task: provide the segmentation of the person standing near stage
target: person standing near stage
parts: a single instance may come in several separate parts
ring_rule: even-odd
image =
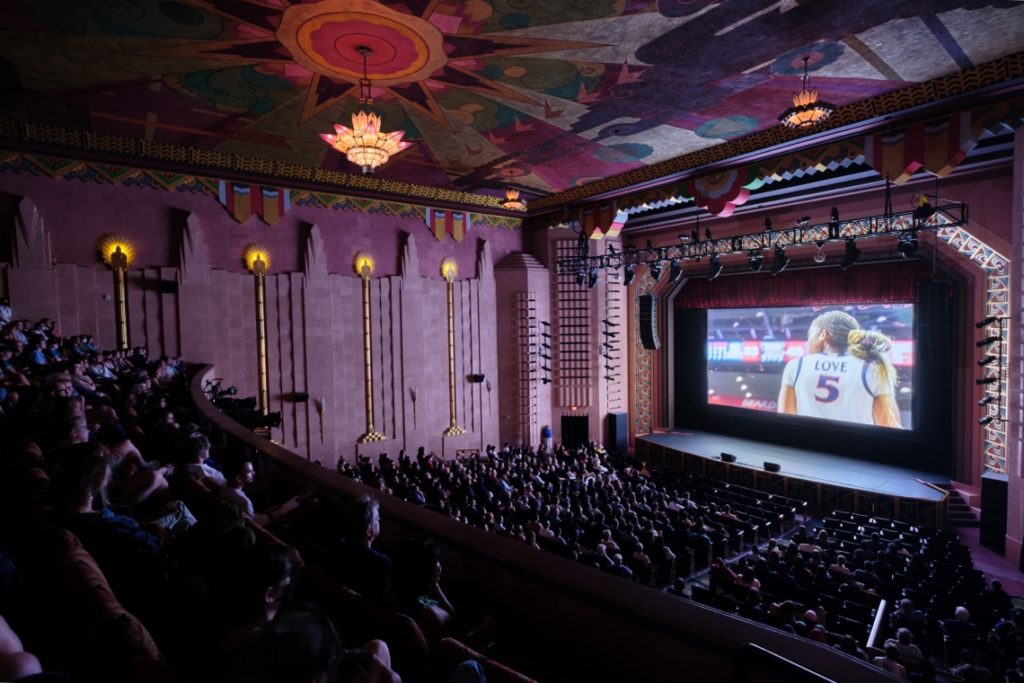
[[[888,355],[893,342],[882,333],[862,329],[856,319],[843,311],[829,311],[818,316],[812,323],[808,333],[807,354],[788,362],[783,372],[778,402],[778,412],[890,427],[902,428],[899,410],[895,401],[896,371]]]

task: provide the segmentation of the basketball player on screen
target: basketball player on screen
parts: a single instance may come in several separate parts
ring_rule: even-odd
[[[896,372],[888,356],[892,340],[879,332],[864,330],[853,317],[843,311],[830,311],[819,316],[812,322],[808,335],[807,353],[801,357],[790,360],[784,369],[778,402],[778,412],[890,427],[901,428],[900,414],[895,401]]]

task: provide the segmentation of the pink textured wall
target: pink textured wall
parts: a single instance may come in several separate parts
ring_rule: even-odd
[[[1024,208],[1024,128],[1018,128],[1015,134],[1012,184],[1011,285],[1011,318],[1009,322],[1010,338],[1008,377],[1010,395],[1007,400],[1008,431],[1007,448],[1008,508],[1005,556],[1010,562],[1019,563],[1024,542],[1024,436],[1024,296]]]
[[[240,252],[253,241],[270,249],[271,265],[266,287],[271,409],[283,411],[283,426],[273,437],[306,456],[332,467],[338,458],[423,446],[439,454],[496,443],[500,385],[497,368],[497,309],[493,263],[522,248],[521,232],[474,227],[461,243],[435,240],[421,219],[296,206],[272,228],[254,218],[239,226],[212,196],[141,188],[126,188],[7,173],[0,175],[0,220],[3,263],[0,291],[10,296],[17,316],[56,318],[66,333],[93,333],[104,347],[114,345],[112,277],[97,255],[98,237],[111,231],[128,236],[138,251],[128,276],[129,326],[132,345],[146,346],[151,354],[183,355],[189,360],[215,363],[218,375],[245,395],[256,394],[255,301],[253,277],[244,270]],[[365,425],[361,282],[350,266],[355,252],[366,249],[377,259],[371,285],[374,427],[389,440],[356,447]],[[455,257],[460,272],[455,285],[457,421],[468,434],[442,439],[449,420],[446,286],[438,270],[444,256]],[[469,383],[468,374],[484,374],[492,383],[490,410],[485,385]],[[323,439],[315,398],[324,399]],[[309,402],[295,402],[294,392],[309,392]],[[414,425],[410,389],[418,390]]]

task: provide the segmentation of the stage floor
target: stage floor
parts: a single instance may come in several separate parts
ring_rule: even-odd
[[[944,494],[920,481],[935,483],[942,480],[941,475],[879,463],[868,462],[852,458],[769,444],[718,434],[693,430],[674,430],[667,433],[646,434],[637,438],[663,447],[701,457],[717,460],[723,451],[736,456],[736,465],[762,470],[764,461],[779,463],[782,474],[804,480],[904,498],[939,502]]]

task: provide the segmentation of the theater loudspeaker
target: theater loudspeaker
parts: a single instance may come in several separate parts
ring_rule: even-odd
[[[987,472],[982,475],[981,490],[981,498],[980,543],[991,550],[1001,553],[1005,551],[1005,539],[1007,528],[1008,480],[1007,475],[993,472]]]
[[[303,392],[299,391],[294,393],[293,398],[296,403],[301,403],[308,402],[309,398],[309,392]]]
[[[719,455],[722,461],[728,463],[735,463],[737,459],[735,455],[723,452]]]
[[[626,455],[628,446],[628,414],[624,412],[613,412],[608,414],[607,429],[607,438],[606,447],[610,450],[620,455]]]
[[[765,461],[763,465],[765,471],[775,473],[779,472],[781,470],[781,466],[777,463]]]
[[[657,301],[655,295],[641,295],[639,298],[639,312],[640,332],[643,348],[649,350],[658,350],[660,347],[660,341],[657,334]]]

